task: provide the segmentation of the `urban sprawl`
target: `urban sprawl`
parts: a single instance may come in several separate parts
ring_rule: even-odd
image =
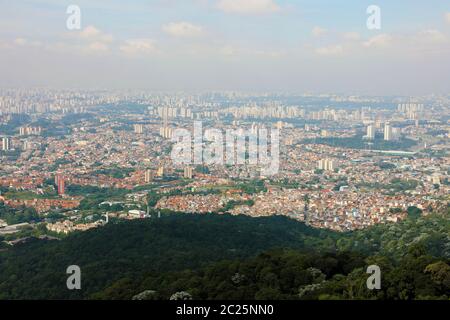
[[[339,231],[350,231],[381,223],[396,223],[411,214],[427,215],[448,206],[450,191],[449,171],[450,96],[398,97],[372,97],[331,95],[216,92],[199,94],[92,91],[21,90],[3,89],[0,93],[0,208],[0,235],[11,245],[27,236],[54,237],[100,227],[115,219],[161,218],[170,213],[247,215],[253,217],[281,215],[302,221],[311,226]],[[195,122],[201,122],[202,130],[217,129],[225,133],[228,129],[243,134],[279,129],[279,166],[276,174],[264,175],[259,162],[250,161],[249,150],[244,151],[244,162],[201,163],[181,164],[173,159],[174,133],[176,129],[193,130]],[[200,148],[206,153],[210,142],[204,136]],[[267,145],[274,153],[273,141]]]

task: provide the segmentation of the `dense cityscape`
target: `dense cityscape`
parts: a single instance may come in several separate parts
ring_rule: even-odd
[[[203,214],[219,213],[244,214],[252,217],[284,215],[318,228],[346,231],[363,228],[379,223],[401,221],[414,209],[424,215],[441,210],[447,206],[450,194],[448,144],[450,110],[448,97],[384,98],[326,95],[285,95],[224,93],[186,94],[166,94],[65,91],[4,90],[0,101],[2,138],[1,200],[4,205],[20,211],[25,208],[33,212],[19,217],[2,218],[0,233],[15,241],[29,228],[43,230],[39,226],[44,225],[49,235],[93,228],[104,224],[106,217],[128,219],[157,217],[162,212],[179,212]],[[274,176],[262,176],[259,166],[248,161],[238,165],[200,164],[193,166],[174,164],[170,153],[173,145],[172,132],[178,128],[192,129],[194,122],[202,122],[205,129],[212,127],[222,130],[243,128],[249,132],[263,127],[280,129],[280,168]]]

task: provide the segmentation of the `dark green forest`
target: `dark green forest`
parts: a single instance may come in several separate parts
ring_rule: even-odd
[[[311,228],[302,223],[283,217],[250,218],[245,216],[176,214],[152,219],[111,223],[101,228],[71,235],[61,240],[34,240],[0,251],[0,299],[130,299],[134,298],[157,299],[168,299],[178,292],[186,292],[194,299],[450,299],[450,221],[448,212],[424,217],[412,217],[400,223],[381,225],[354,232],[339,233]],[[82,289],[70,291],[66,287],[66,268],[70,265],[79,265],[82,273]],[[372,264],[380,265],[382,278],[381,290],[368,290],[366,267]]]

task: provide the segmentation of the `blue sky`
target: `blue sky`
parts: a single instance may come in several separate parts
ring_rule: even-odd
[[[4,75],[0,80],[0,86],[40,86],[138,88],[153,90],[231,90],[340,92],[374,94],[403,94],[448,93],[450,84],[450,2],[437,0],[427,1],[396,0],[386,1],[347,1],[231,0],[134,0],[130,1],[102,0],[24,0],[18,1],[0,0],[0,66]],[[66,9],[72,3],[81,8],[81,30],[67,30],[66,25]],[[381,9],[381,30],[368,30],[366,7],[377,4]]]

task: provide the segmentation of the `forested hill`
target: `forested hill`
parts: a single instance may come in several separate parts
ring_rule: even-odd
[[[35,240],[12,248],[0,254],[0,298],[70,298],[85,297],[127,274],[135,277],[145,273],[196,268],[214,261],[248,257],[268,249],[278,247],[325,251],[334,250],[334,245],[337,234],[329,231],[313,229],[301,223],[282,217],[260,218],[256,219],[244,216],[214,215],[193,215],[187,214],[168,216],[157,219],[138,220],[108,224],[101,228],[71,235],[60,241],[51,241]],[[66,268],[70,265],[79,265],[82,271],[83,291],[67,291],[66,286]]]
[[[168,299],[172,290],[189,290],[196,294],[195,298],[238,297],[232,295],[234,288],[228,276],[244,270],[246,281],[242,282],[242,298],[293,298],[298,296],[316,298],[329,293],[330,297],[347,298],[362,297],[349,295],[347,285],[363,286],[363,280],[367,278],[364,268],[372,261],[385,266],[394,287],[404,282],[406,289],[387,288],[382,297],[403,298],[426,297],[445,297],[446,290],[450,288],[450,232],[449,213],[416,218],[410,218],[400,223],[383,225],[345,234],[311,228],[299,222],[283,217],[251,218],[244,216],[216,215],[192,215],[188,214],[165,216],[159,219],[140,220],[112,223],[98,229],[71,235],[59,241],[34,240],[0,253],[0,299],[130,298],[141,291],[158,290],[158,298]],[[82,289],[70,291],[66,287],[66,268],[70,265],[80,265],[82,276]],[[292,249],[291,253],[267,253],[276,248]],[[224,286],[222,297],[214,288],[220,284]],[[417,287],[407,279],[419,279]],[[270,262],[269,270],[262,267]],[[417,274],[411,278],[410,272]],[[397,290],[404,291],[400,296]],[[358,283],[353,282],[355,276]]]

